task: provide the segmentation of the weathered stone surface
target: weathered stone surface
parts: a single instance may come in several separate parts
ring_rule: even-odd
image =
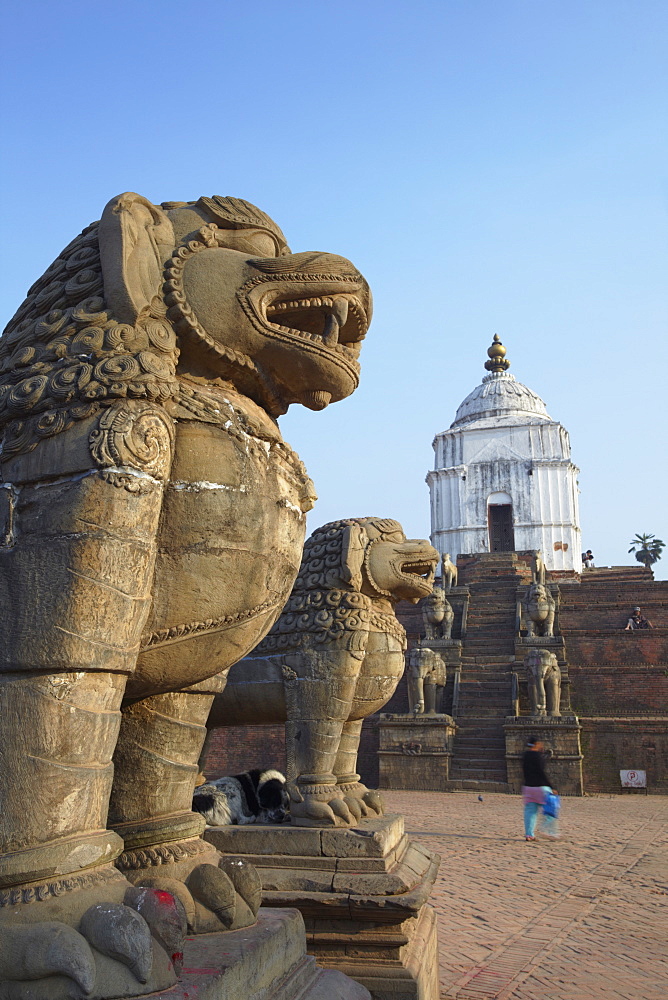
[[[146,921],[136,910],[124,905],[112,904],[96,904],[83,915],[79,928],[90,944],[109,957],[125,964],[141,983],[146,983],[152,970],[152,950],[151,931]]]
[[[396,816],[363,821],[356,829],[324,829],[307,831],[320,834],[316,854],[310,857],[296,854],[270,855],[261,850],[263,840],[273,844],[271,828],[249,827],[247,844],[258,852],[250,856],[264,884],[264,906],[298,907],[306,920],[309,950],[323,964],[345,971],[367,985],[374,997],[400,996],[438,1000],[432,988],[437,976],[437,967],[434,923],[427,902],[438,869],[439,857],[409,840],[403,832],[404,818]],[[288,849],[289,833],[303,834],[303,829],[282,829],[284,847]],[[209,828],[204,835],[214,841],[224,828]],[[244,838],[234,838],[238,849],[243,846]]]
[[[82,905],[121,903],[129,882],[79,881],[81,871],[99,871],[125,849],[120,864],[132,883],[150,876],[155,893],[175,879],[199,884],[198,866],[219,861],[214,849],[198,839],[202,821],[191,813],[191,799],[209,706],[231,664],[249,652],[268,631],[290,592],[300,561],[306,513],[313,505],[315,492],[300,460],[282,440],[275,419],[295,402],[317,410],[352,393],[358,382],[358,353],[371,316],[368,285],[348,260],[325,253],[291,254],[281,231],[266,214],[240,199],[218,197],[157,205],[128,192],[110,201],[101,218],[72,242],[31,289],[0,341],[0,397],[2,532],[0,539],[0,800],[0,882],[21,901],[17,911],[0,908],[0,937],[8,920],[22,920],[32,881],[74,876],[68,892],[48,890],[28,922],[79,924]],[[134,975],[121,962],[95,956],[99,997],[130,995],[117,976]],[[211,930],[217,911],[185,897],[193,930]],[[253,909],[237,893],[236,923],[254,921]],[[145,984],[148,992],[169,985],[162,973]]]
[[[267,826],[261,825],[210,827],[206,830],[205,839],[212,844],[222,853],[227,854],[272,855],[319,856],[321,852],[321,830],[314,828],[308,829],[285,824],[281,826]]]
[[[418,715],[382,714],[379,721],[379,768],[381,788],[445,791],[449,788],[450,771],[456,727],[455,720],[449,715]]]
[[[367,820],[364,824],[349,830],[322,830],[322,851],[324,855],[342,858],[383,857],[397,845],[404,835],[404,816],[388,816]]]
[[[216,827],[207,827],[204,839],[226,854],[266,859],[284,857],[288,864],[293,863],[298,867],[303,859],[314,859],[322,867],[332,869],[346,859],[355,861],[374,860],[382,861],[392,853],[405,848],[407,842],[404,832],[404,816],[390,815],[366,820],[357,827],[344,829],[314,828],[306,829],[289,825],[274,827],[261,825]],[[275,864],[275,860],[265,862]]]
[[[257,924],[251,928],[219,934],[199,936],[188,940],[185,947],[183,972],[177,985],[159,994],[165,1000],[181,1000],[196,996],[200,1000],[238,1000],[242,997],[251,997],[255,1000],[330,1000],[369,1000],[369,994],[365,988],[338,971],[319,968],[314,958],[307,955],[303,920],[298,911],[287,909],[261,909]]]
[[[412,917],[397,924],[371,925],[352,920],[345,926],[348,933],[334,940],[322,922],[306,920],[308,945],[318,956],[318,961],[330,969],[335,969],[355,979],[369,990],[374,1000],[439,1000],[438,967],[438,944],[435,911],[429,906],[423,906],[418,917]]]
[[[310,827],[355,827],[364,817],[382,814],[381,797],[361,784],[355,769],[363,718],[382,707],[393,693],[404,668],[405,632],[394,615],[395,604],[402,598],[414,603],[431,592],[438,553],[426,540],[407,540],[398,521],[370,517],[345,519],[317,528],[305,545],[301,568],[287,606],[266,638],[249,657],[231,671],[225,689],[217,695],[207,724],[211,729],[218,726],[285,721],[292,824]]]

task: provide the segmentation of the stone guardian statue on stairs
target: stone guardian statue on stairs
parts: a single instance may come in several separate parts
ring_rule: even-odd
[[[548,716],[554,718],[561,718],[560,704],[561,694],[561,672],[555,653],[545,649],[532,649],[525,655],[524,662],[527,677],[529,697],[531,705],[531,714],[536,718]]]

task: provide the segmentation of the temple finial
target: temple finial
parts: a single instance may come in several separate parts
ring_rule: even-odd
[[[510,366],[510,361],[505,359],[506,349],[501,342],[497,334],[494,334],[493,343],[488,349],[487,353],[490,360],[486,361],[484,365],[485,369],[494,373],[498,373],[506,371]]]

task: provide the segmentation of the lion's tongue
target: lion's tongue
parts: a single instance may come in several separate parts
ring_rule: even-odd
[[[345,298],[336,298],[326,319],[323,335],[323,340],[326,345],[332,346],[338,343],[340,330],[345,325],[348,314],[348,300]]]

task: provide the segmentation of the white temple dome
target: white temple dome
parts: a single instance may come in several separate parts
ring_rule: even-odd
[[[432,543],[441,553],[460,554],[511,551],[541,551],[546,569],[571,576],[581,572],[581,536],[579,526],[577,468],[572,462],[569,435],[563,426],[548,415],[545,404],[537,394],[510,375],[506,348],[495,334],[484,366],[488,374],[460,405],[450,428],[437,434],[433,442],[435,464],[427,476],[431,503]]]
[[[475,421],[492,419],[496,422],[509,423],[540,421],[551,421],[544,402],[535,392],[516,380],[512,374],[496,371],[482,379],[482,383],[467,396],[458,408],[452,428]]]

